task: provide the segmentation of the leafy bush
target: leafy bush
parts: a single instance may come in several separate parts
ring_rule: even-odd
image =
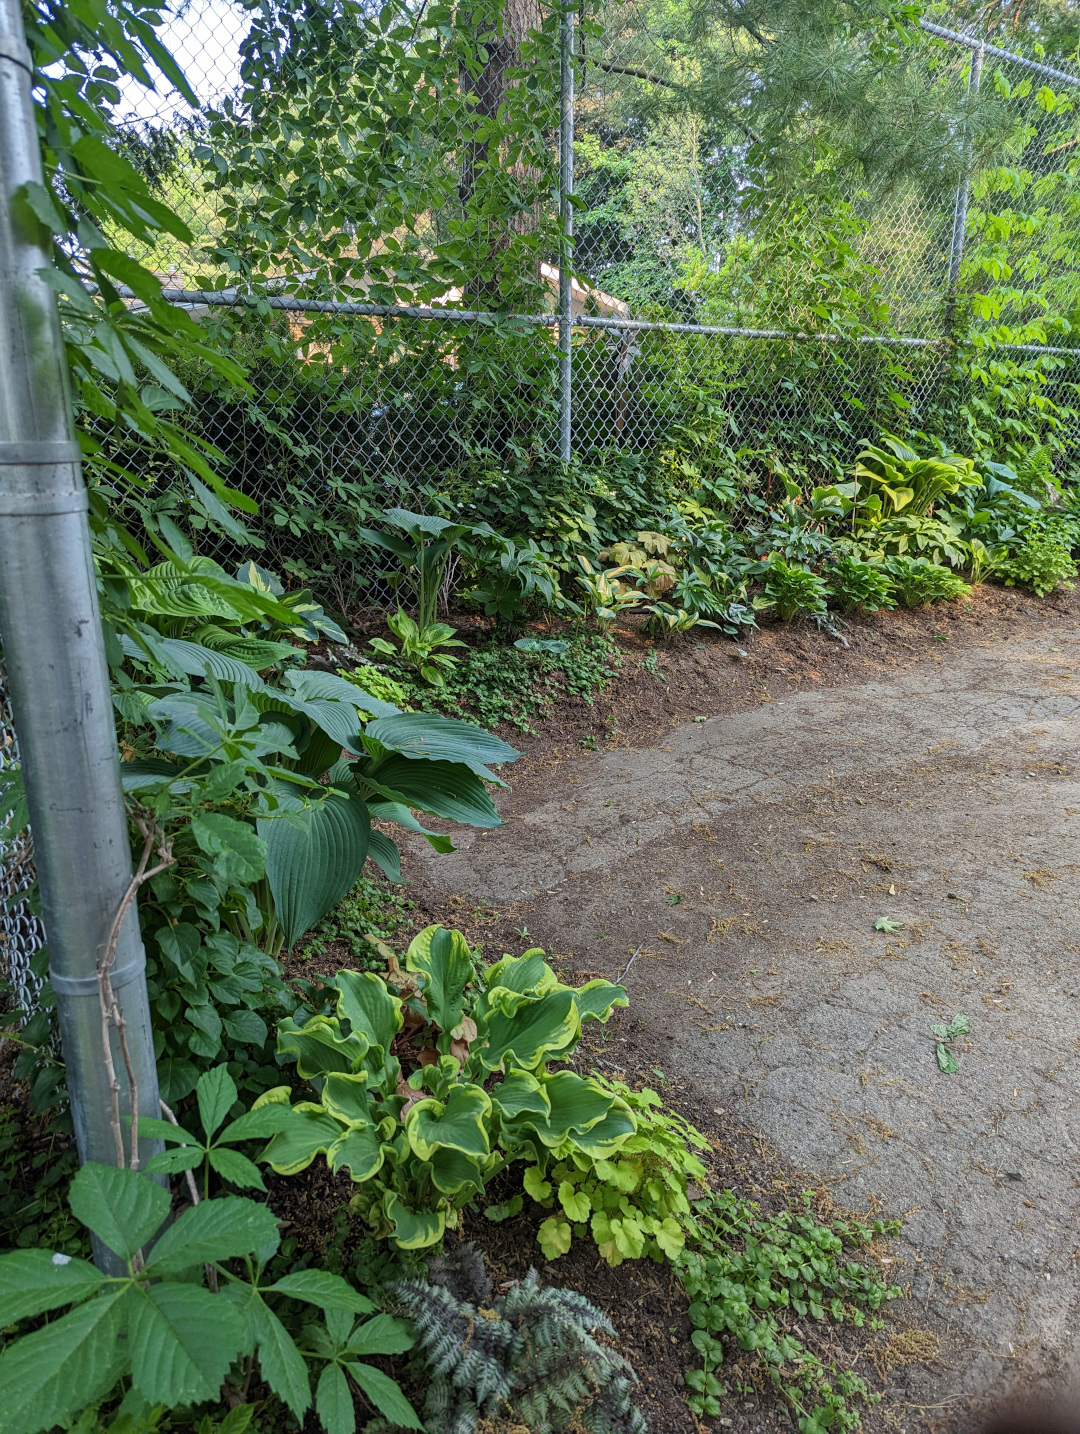
[[[856,1429],[860,1420],[848,1400],[873,1401],[864,1381],[849,1371],[826,1367],[780,1320],[789,1310],[798,1318],[864,1325],[867,1312],[902,1294],[899,1287],[886,1287],[871,1269],[843,1259],[845,1244],[868,1244],[875,1235],[899,1232],[899,1222],[817,1224],[808,1212],[763,1216],[758,1207],[727,1190],[706,1196],[695,1208],[697,1230],[693,1245],[680,1259],[689,1306],[693,1342],[703,1366],[687,1375],[690,1407],[700,1416],[718,1416],[723,1387],[713,1370],[724,1360],[722,1335],[731,1336],[742,1349],[755,1351],[772,1383],[789,1402],[804,1434],[823,1434],[826,1429]]]
[[[676,1113],[664,1110],[659,1095],[647,1088],[635,1093],[623,1084],[592,1077],[597,1084],[626,1103],[633,1114],[638,1128],[611,1159],[598,1159],[579,1151],[557,1159],[554,1154],[524,1170],[523,1188],[533,1201],[559,1212],[541,1223],[537,1238],[547,1259],[557,1259],[570,1249],[574,1236],[582,1237],[589,1229],[602,1257],[612,1266],[647,1255],[655,1261],[676,1260],[694,1226],[687,1192],[689,1181],[705,1179],[705,1168],[690,1148],[708,1149],[707,1140]],[[488,1219],[501,1220],[520,1212],[523,1196],[515,1195],[505,1204],[485,1210]]]
[[[404,711],[412,711],[410,704],[410,690],[402,683],[374,664],[364,662],[351,669],[337,669],[337,675],[357,686],[363,694],[373,696],[381,702],[393,704]],[[363,696],[357,698],[358,711],[364,720],[370,720],[375,714],[363,708]]]
[[[958,575],[943,567],[924,558],[899,557],[891,560],[885,565],[894,589],[904,606],[910,608],[953,600],[957,598],[970,596],[972,589]]]
[[[879,565],[858,558],[851,554],[843,554],[826,568],[828,591],[842,612],[849,612],[856,608],[869,612],[896,607],[895,600],[892,596],[889,576]]]
[[[626,990],[598,978],[577,989],[561,985],[538,949],[517,958],[507,956],[479,974],[462,935],[432,925],[416,937],[406,951],[404,968],[392,957],[385,981],[372,973],[341,971],[329,985],[335,996],[332,1014],[319,1012],[302,1023],[287,1019],[278,1028],[279,1059],[296,1061],[299,1075],[316,1086],[319,1099],[290,1106],[288,1120],[260,1156],[279,1174],[296,1174],[323,1153],[331,1170],[347,1168],[359,1188],[352,1202],[374,1229],[406,1250],[433,1245],[499,1169],[519,1158],[545,1164],[549,1151],[608,1159],[635,1133],[635,1118],[625,1099],[570,1071],[548,1072],[548,1061],[568,1059],[577,1044],[584,1020],[607,1020],[614,1005],[626,1005]],[[288,1104],[291,1092],[284,1086],[268,1097]],[[506,1072],[490,1089],[493,1075]]]
[[[313,1404],[309,1361],[320,1368],[314,1403],[326,1434],[353,1434],[355,1427],[350,1381],[400,1427],[420,1429],[420,1422],[394,1380],[363,1361],[365,1356],[404,1352],[414,1343],[408,1331],[337,1275],[310,1269],[268,1279],[266,1270],[281,1242],[276,1219],[268,1207],[240,1197],[223,1197],[193,1205],[162,1232],[170,1213],[170,1194],[138,1172],[88,1162],[71,1181],[70,1202],[74,1215],[126,1264],[126,1273],[111,1278],[86,1261],[35,1248],[0,1256],[0,1296],[8,1325],[71,1305],[70,1311],[7,1343],[0,1358],[0,1391],[7,1434],[38,1434],[119,1397],[127,1386],[123,1409],[132,1416],[160,1407],[217,1405],[226,1380],[240,1398],[254,1367],[299,1423]],[[291,1313],[297,1303],[320,1312],[307,1321]],[[239,1359],[248,1360],[247,1371],[231,1372]],[[252,1126],[261,1116],[257,1110],[245,1118]],[[144,1261],[140,1251],[157,1237]],[[202,1285],[212,1271],[212,1289]]]
[[[827,613],[827,588],[824,578],[797,564],[790,564],[779,556],[774,556],[759,565],[765,577],[764,595],[767,603],[773,606],[781,620],[790,621],[801,616],[824,617]]]
[[[392,658],[406,668],[414,670],[425,681],[435,686],[443,686],[447,674],[456,666],[456,659],[436,649],[448,647],[463,648],[465,644],[453,636],[455,629],[446,623],[434,622],[421,626],[400,609],[386,618],[387,625],[400,642],[400,648],[396,648],[383,638],[372,639],[369,644],[376,652]]]
[[[1052,536],[1033,532],[1010,557],[998,565],[997,574],[1006,586],[1014,586],[1020,583],[1030,587],[1040,597],[1047,595],[1059,585],[1072,586],[1067,580],[1076,577],[1077,567],[1067,546]]]
[[[626,1358],[595,1338],[596,1333],[613,1342],[617,1334],[609,1319],[580,1294],[562,1288],[542,1288],[533,1269],[526,1278],[492,1301],[487,1280],[487,1298],[474,1303],[442,1284],[418,1281],[399,1283],[394,1292],[417,1332],[417,1365],[428,1388],[423,1413],[427,1434],[472,1434],[487,1420],[503,1417],[538,1434],[551,1434],[570,1429],[588,1434],[647,1434],[647,1423],[631,1400],[637,1377]]]

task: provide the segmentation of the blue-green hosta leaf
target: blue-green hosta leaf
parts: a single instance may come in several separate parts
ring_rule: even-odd
[[[195,1403],[216,1398],[231,1363],[246,1347],[247,1333],[243,1319],[229,1303],[196,1286],[178,1282],[164,1282],[140,1288],[128,1305],[128,1338],[134,1387],[151,1404],[173,1405]],[[206,1202],[199,1210],[220,1202]]]
[[[368,856],[391,882],[398,883],[402,882],[400,852],[395,842],[379,830],[372,830],[370,834]]]
[[[42,1249],[26,1249],[0,1256],[0,1308],[5,1325],[63,1305],[78,1303],[92,1295],[102,1286],[105,1276],[87,1261]]]
[[[590,981],[580,988],[574,988],[574,999],[582,1022],[593,1020],[606,1022],[614,1008],[628,1006],[628,998],[625,988],[599,978]]]
[[[401,1428],[422,1430],[424,1426],[395,1381],[376,1368],[357,1362],[346,1365],[348,1372],[373,1405],[394,1425]]]
[[[109,1393],[129,1363],[128,1342],[120,1340],[126,1301],[122,1292],[112,1292],[87,1301],[69,1313],[26,1336],[9,1343],[0,1357],[0,1407],[3,1411],[3,1434],[38,1434],[64,1422],[77,1411],[95,1403]]]
[[[333,1172],[343,1168],[348,1169],[352,1179],[358,1183],[372,1178],[382,1167],[389,1147],[382,1145],[375,1127],[354,1127],[346,1130],[327,1152],[327,1159]]]
[[[338,972],[330,983],[338,991],[337,1012],[340,1019],[348,1020],[353,1034],[365,1037],[372,1044],[388,1052],[394,1037],[403,1024],[402,1002],[390,994],[385,982],[373,973],[344,970]]]
[[[433,849],[441,853],[449,853],[455,849],[449,836],[431,831],[423,826],[406,805],[400,802],[379,801],[368,803],[370,813],[374,817],[391,822],[404,828],[424,835]]]
[[[346,1376],[338,1364],[330,1361],[323,1369],[319,1377],[316,1388],[315,1407],[319,1420],[327,1434],[354,1434],[356,1423],[353,1399]]]
[[[196,1097],[203,1130],[208,1139],[218,1130],[237,1098],[237,1088],[225,1065],[218,1065],[203,1073],[196,1084]]]
[[[231,648],[224,652],[181,639],[163,638],[159,642],[173,670],[185,675],[201,677],[208,671],[219,680],[233,683],[240,687],[256,691],[265,690],[266,684],[256,671],[237,654],[233,656]]]
[[[374,1302],[358,1292],[342,1277],[326,1271],[315,1269],[308,1269],[286,1275],[267,1288],[266,1292],[275,1292],[312,1304],[323,1310],[337,1310],[359,1314],[371,1313],[375,1308]]]
[[[500,779],[490,772],[489,765],[513,762],[520,756],[520,752],[481,728],[458,720],[417,712],[381,718],[367,725],[366,734],[386,748],[408,758],[462,763],[484,780],[501,784]]]
[[[258,710],[265,713],[276,711],[299,713],[307,718],[343,748],[355,752],[361,744],[361,722],[354,705],[337,700],[321,699],[304,700],[282,687],[275,687],[251,696]]]
[[[331,673],[310,669],[286,672],[285,679],[302,700],[321,699],[342,701],[355,708],[359,706],[379,718],[390,718],[400,714],[400,709],[391,703],[372,696],[355,683]]]
[[[69,1202],[74,1215],[119,1256],[128,1260],[152,1237],[168,1217],[171,1201],[168,1192],[138,1172],[87,1161],[73,1178],[69,1193]]]
[[[439,761],[418,762],[390,752],[360,776],[360,780],[388,802],[398,803],[464,824],[484,828],[498,827],[502,821],[480,778],[462,764]]]
[[[269,1163],[276,1174],[293,1175],[306,1168],[319,1153],[327,1153],[343,1133],[342,1125],[315,1103],[303,1102],[293,1107],[289,1123],[273,1137],[258,1159]]]
[[[250,1308],[256,1334],[259,1363],[263,1377],[274,1393],[279,1396],[300,1422],[311,1401],[310,1382],[306,1364],[294,1341],[280,1320],[264,1302],[260,1300],[253,1302]]]
[[[269,1206],[236,1196],[223,1196],[188,1209],[163,1234],[152,1250],[146,1268],[148,1274],[153,1276],[184,1271],[210,1261],[221,1261],[250,1254],[278,1238],[277,1222]]]
[[[437,1242],[443,1235],[445,1228],[445,1213],[440,1210],[411,1211],[393,1192],[388,1190],[383,1195],[382,1206],[384,1214],[393,1226],[395,1243],[401,1248],[410,1249],[425,1248]]]
[[[548,993],[521,1006],[511,1017],[497,1010],[491,1013],[486,1023],[483,1043],[474,1043],[471,1055],[485,1069],[494,1070],[505,1064],[512,1064],[527,1070],[535,1069],[546,1057],[568,1050],[580,1036],[580,1022],[572,992],[566,989]]]
[[[305,830],[299,830],[288,820],[260,820],[257,827],[267,843],[266,872],[278,918],[290,947],[350,891],[361,874],[369,844],[370,822],[366,806],[360,799],[331,796],[306,812]]]
[[[478,1159],[485,1159],[490,1152],[487,1124],[490,1117],[491,1100],[481,1086],[458,1084],[452,1088],[449,1099],[445,1104],[432,1098],[421,1100],[412,1106],[405,1118],[405,1128],[412,1150],[420,1160],[430,1161],[437,1150],[445,1146]]]
[[[433,924],[420,932],[411,942],[406,953],[406,970],[424,975],[423,996],[429,1019],[444,1032],[454,1032],[463,1018],[465,991],[476,975],[470,947],[460,932]]]
[[[306,1079],[323,1076],[332,1071],[356,1071],[369,1051],[371,1043],[367,1035],[354,1030],[349,1036],[342,1036],[338,1018],[315,1016],[299,1026],[289,1017],[278,1024],[277,1054],[296,1060],[299,1074]]]

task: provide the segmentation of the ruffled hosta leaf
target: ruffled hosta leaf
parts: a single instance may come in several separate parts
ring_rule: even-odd
[[[453,1088],[446,1103],[429,1098],[417,1102],[409,1111],[405,1119],[405,1127],[411,1148],[420,1160],[429,1161],[440,1147],[447,1147],[478,1159],[485,1159],[490,1153],[487,1125],[491,1109],[491,1100],[480,1086],[459,1084]]]
[[[276,1174],[293,1175],[306,1168],[318,1154],[327,1152],[344,1133],[341,1124],[316,1104],[305,1102],[293,1107],[290,1121],[269,1143],[258,1159],[269,1164]]]
[[[566,1050],[575,1043],[580,1033],[580,1024],[573,995],[567,988],[525,1003],[510,1017],[499,1011],[492,1012],[486,1023],[486,1042],[473,1048],[475,1058],[486,1070],[494,1070],[505,1064],[513,1064],[527,1070],[533,1069],[546,1057]]]
[[[312,1304],[323,1310],[337,1310],[359,1314],[370,1313],[375,1307],[371,1300],[358,1292],[342,1277],[329,1272],[316,1269],[308,1269],[284,1276],[268,1288],[272,1291]]]
[[[278,1024],[277,1054],[296,1060],[299,1074],[306,1079],[322,1076],[332,1071],[354,1071],[370,1050],[370,1042],[366,1035],[354,1033],[343,1037],[337,1018],[316,1016],[299,1026],[289,1017]]]
[[[502,821],[481,779],[464,765],[442,761],[415,761],[391,752],[362,774],[360,780],[388,802],[398,803],[467,825],[485,828],[501,826]]]
[[[87,1261],[41,1249],[27,1249],[0,1256],[0,1308],[5,1325],[60,1306],[79,1302],[93,1294],[102,1286],[105,1276]]]
[[[558,978],[544,959],[545,953],[539,948],[533,948],[517,958],[505,956],[486,970],[484,974],[485,984],[490,992],[500,987],[513,992],[531,995],[540,995],[558,984]]]
[[[221,1261],[249,1254],[278,1238],[277,1221],[268,1206],[235,1196],[225,1196],[187,1209],[156,1243],[146,1268],[149,1275],[181,1272],[209,1261]]]
[[[440,760],[463,764],[483,779],[501,785],[500,779],[488,770],[490,764],[498,765],[515,761],[522,754],[493,735],[474,725],[454,719],[416,712],[382,718],[368,725],[365,733],[386,748],[413,759]]]
[[[193,1285],[167,1281],[142,1288],[130,1301],[128,1333],[133,1385],[149,1404],[188,1404],[216,1398],[230,1365],[248,1342],[244,1320],[230,1304]],[[201,1209],[220,1202],[215,1201],[196,1208]]]
[[[628,1006],[628,998],[625,988],[602,979],[595,979],[574,990],[574,997],[582,1023],[589,1020],[596,1020],[606,1022],[614,1008]]]
[[[445,1213],[440,1210],[413,1211],[406,1207],[398,1197],[388,1190],[384,1194],[382,1204],[383,1213],[393,1227],[395,1243],[401,1248],[410,1249],[425,1248],[435,1243],[441,1238],[445,1228]]]
[[[358,1128],[354,1127],[347,1130],[328,1150],[327,1158],[332,1170],[348,1169],[352,1180],[361,1182],[372,1178],[381,1168],[386,1157],[386,1149],[380,1142],[374,1127]]]
[[[361,800],[331,796],[306,812],[303,831],[284,819],[259,821],[259,834],[266,839],[266,872],[276,911],[290,947],[348,893],[361,873],[368,851],[370,823],[367,809]]]
[[[514,1069],[506,1077],[491,1093],[492,1101],[508,1119],[530,1114],[539,1116],[546,1121],[550,1115],[551,1107],[550,1100],[542,1083],[531,1073]]]
[[[484,1188],[491,1160],[478,1160],[454,1149],[446,1147],[435,1150],[432,1156],[430,1164],[432,1182],[443,1195],[455,1196],[468,1186],[480,1193]]]
[[[168,1192],[138,1172],[89,1162],[76,1173],[70,1188],[69,1202],[74,1215],[112,1250],[123,1258],[130,1258],[152,1237],[168,1217],[171,1202]]]
[[[340,1019],[348,1020],[354,1034],[366,1039],[372,1045],[388,1052],[394,1037],[401,1028],[403,1020],[400,1000],[390,994],[385,982],[374,973],[344,970],[337,973],[330,984],[338,991],[337,1010]]]
[[[599,1158],[607,1158],[620,1149],[626,1139],[634,1133],[635,1125],[633,1114],[625,1103],[618,1099],[603,1119],[582,1132],[573,1134],[572,1139],[583,1153]]]
[[[5,1434],[37,1434],[61,1424],[77,1411],[105,1397],[127,1367],[130,1352],[127,1342],[120,1340],[126,1301],[121,1293],[107,1293],[89,1301],[33,1333],[10,1343],[0,1358],[0,1406]]]
[[[440,926],[428,926],[414,938],[406,953],[406,970],[424,975],[423,995],[429,1019],[444,1032],[455,1031],[464,1015],[464,992],[475,976],[475,969],[468,944],[460,932]]]
[[[364,1071],[355,1073],[333,1072],[327,1075],[321,1095],[322,1105],[328,1112],[346,1125],[362,1127],[372,1125],[371,1098],[368,1091],[369,1072]]]

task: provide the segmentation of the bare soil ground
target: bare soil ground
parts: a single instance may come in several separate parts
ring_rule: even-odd
[[[858,1355],[885,1395],[868,1428],[960,1432],[1017,1390],[1070,1396],[1080,1388],[1077,1212],[1080,1060],[1080,792],[1076,748],[1080,685],[1080,596],[1037,600],[986,587],[969,604],[853,621],[846,648],[811,629],[771,628],[744,644],[690,640],[662,650],[655,675],[640,637],[628,632],[622,674],[596,706],[564,702],[498,799],[508,827],[464,836],[449,857],[410,843],[406,863],[418,926],[433,918],[460,926],[494,953],[542,944],[568,969],[625,979],[632,999],[593,1054],[603,1068],[668,1080],[667,1093],[714,1138],[720,1179],[767,1203],[809,1185],[841,1206],[904,1217],[886,1268],[908,1294],[891,1308],[889,1329]],[[692,1429],[694,1421],[680,1400],[682,1315],[661,1274],[646,1272],[642,1289],[565,1263],[557,1277],[585,1288],[623,1320],[628,1349],[649,1376],[654,1429]],[[791,1428],[769,1397],[742,1398],[731,1378],[724,1428]],[[940,1071],[930,1025],[969,1014],[972,1033],[953,1042],[959,1073]],[[525,1253],[498,1249],[492,1254],[515,1270]]]

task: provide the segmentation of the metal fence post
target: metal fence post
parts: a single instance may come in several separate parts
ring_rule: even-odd
[[[567,463],[572,457],[572,279],[570,269],[574,228],[572,199],[574,183],[575,31],[575,13],[568,5],[560,15],[560,105],[559,172],[561,239],[559,271],[559,372],[560,390],[559,413],[559,457]]]
[[[51,267],[43,228],[18,194],[24,185],[43,180],[31,91],[31,61],[23,30],[19,0],[0,0],[0,624],[14,716],[20,744],[68,1086],[80,1159],[118,1163],[97,974],[112,925],[133,873],[87,515],[88,504],[74,434],[61,331],[54,296],[37,272]],[[126,1028],[141,1115],[160,1116],[142,943],[133,907],[121,926],[110,977]],[[119,1077],[121,1113],[130,1115],[130,1092],[115,1031],[109,1031]],[[94,1254],[103,1269],[122,1268],[112,1252],[97,1246]],[[139,1140],[143,1162],[161,1143]]]

